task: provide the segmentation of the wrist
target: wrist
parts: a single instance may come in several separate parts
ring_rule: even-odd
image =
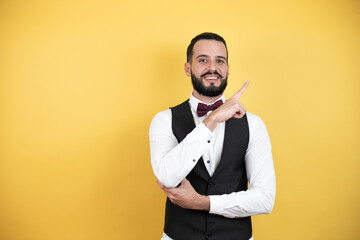
[[[216,118],[214,113],[213,115],[213,112],[209,114],[203,121],[203,122],[208,129],[213,132],[213,130],[216,128],[217,124]]]
[[[198,208],[196,209],[206,211],[210,211],[210,198],[207,196],[203,195],[199,195],[198,204]]]

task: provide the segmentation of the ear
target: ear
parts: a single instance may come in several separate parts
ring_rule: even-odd
[[[184,69],[187,76],[191,77],[190,63],[186,62],[184,66]]]

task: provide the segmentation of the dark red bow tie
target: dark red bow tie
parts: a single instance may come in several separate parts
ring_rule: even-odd
[[[205,104],[201,103],[198,103],[197,111],[197,115],[200,117],[204,116],[208,111],[213,111],[223,104],[222,100],[217,100],[219,101],[216,101],[213,105],[209,106]]]

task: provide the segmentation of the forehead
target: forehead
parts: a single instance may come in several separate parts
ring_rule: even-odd
[[[227,58],[227,54],[225,45],[222,42],[214,40],[205,40],[203,39],[196,42],[193,49],[194,52],[193,57],[195,57],[195,58],[200,55],[206,55],[212,57],[217,57],[219,56]]]

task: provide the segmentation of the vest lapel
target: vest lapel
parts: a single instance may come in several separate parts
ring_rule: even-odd
[[[174,134],[176,137],[179,143],[195,128],[195,124],[193,116],[188,100],[178,106],[180,110],[179,112],[175,111],[176,112],[172,111],[173,116],[172,119],[172,127]],[[209,180],[210,176],[205,165],[202,156],[198,161],[196,165],[193,169],[193,171],[196,175],[201,176],[205,179]],[[183,114],[177,114],[181,112]]]
[[[232,122],[228,120],[228,121],[225,122],[225,131],[224,136],[223,149],[221,154],[221,158],[219,163],[212,177],[212,179],[215,179],[225,164],[226,158],[226,154],[228,150],[229,146],[230,147],[228,143],[231,142],[232,136],[234,133],[234,131],[230,131]]]

